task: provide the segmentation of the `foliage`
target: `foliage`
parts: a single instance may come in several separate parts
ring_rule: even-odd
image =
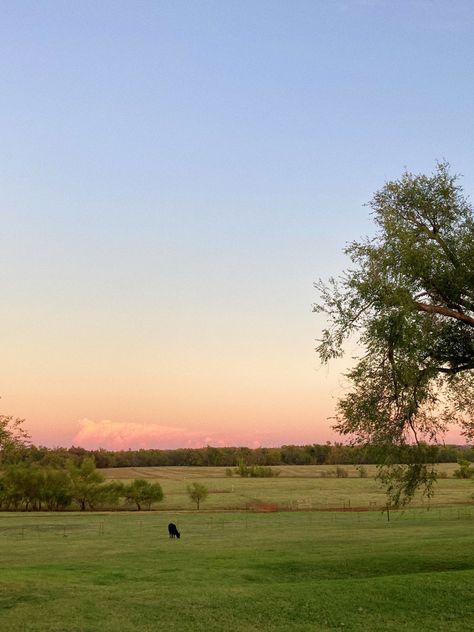
[[[346,339],[356,333],[365,352],[347,375],[353,389],[338,402],[335,429],[357,443],[381,446],[384,466],[381,477],[387,484],[392,503],[402,504],[410,500],[420,486],[429,496],[436,476],[424,442],[436,440],[451,422],[458,423],[468,439],[474,435],[474,422],[471,411],[474,398],[474,212],[464,197],[456,176],[450,175],[447,164],[441,163],[432,176],[404,174],[400,180],[386,183],[370,202],[378,232],[372,239],[352,243],[345,249],[353,264],[338,280],[316,283],[322,300],[314,309],[328,315],[329,325],[324,331],[317,350],[323,363],[342,355]],[[392,449],[412,443],[419,449],[411,452],[413,459],[402,467],[394,461]]]
[[[148,482],[142,479],[134,481],[126,488],[121,482],[113,481],[106,482],[104,475],[96,469],[94,461],[90,459],[85,459],[79,467],[70,461],[65,468],[52,465],[30,464],[22,462],[5,465],[0,480],[0,509],[8,510],[59,511],[67,509],[75,502],[82,510],[116,506],[122,498],[136,503],[139,510],[142,504],[149,509],[152,503],[163,500],[163,493],[159,482]]]
[[[71,503],[72,499],[70,480],[66,471],[50,466],[42,466],[37,464],[29,465],[22,463],[16,463],[4,467],[0,490],[0,506],[4,509],[19,509],[27,511],[30,509],[39,511],[45,508],[49,510],[60,510],[66,508]]]
[[[163,492],[159,482],[154,482],[152,483],[143,479],[137,479],[124,488],[123,493],[124,496],[127,501],[135,503],[138,510],[141,510],[143,505],[150,511],[152,504],[163,500]]]
[[[466,479],[474,477],[474,470],[471,466],[471,462],[464,460],[458,460],[459,469],[455,470],[453,474],[457,478],[462,479]]]
[[[244,460],[240,460],[238,467],[235,469],[235,473],[244,478],[248,477],[255,478],[267,478],[274,477],[279,475],[279,471],[275,470],[268,466],[255,465],[249,466],[247,464]]]
[[[29,435],[23,427],[25,420],[11,416],[0,415],[0,463],[13,458],[16,456],[17,452],[27,445],[29,441]]]
[[[86,458],[79,467],[72,462],[68,463],[68,470],[71,482],[71,493],[74,500],[79,504],[81,511],[83,511],[88,507],[93,510],[101,498],[105,477],[96,469],[95,462],[90,458]]]
[[[98,450],[88,450],[76,447],[66,448],[49,448],[42,446],[27,445],[17,450],[14,454],[4,455],[4,463],[22,462],[63,467],[70,460],[79,466],[85,458],[93,458],[98,469],[109,468],[146,467],[165,466],[174,467],[178,466],[205,467],[205,459],[200,456],[204,448],[166,450],[150,449],[116,451]],[[367,444],[355,445],[335,443],[284,446],[280,448],[238,448],[232,447],[216,448],[220,454],[219,459],[222,467],[235,468],[243,459],[249,467],[255,465],[271,466],[278,465],[320,465],[327,464],[340,465],[376,463],[380,457],[380,446]],[[474,448],[467,446],[443,445],[436,445],[436,461],[440,463],[448,462],[456,463],[459,458],[466,459],[474,462]]]
[[[189,497],[194,503],[195,501],[198,511],[200,507],[200,503],[208,496],[208,490],[206,486],[201,483],[197,482],[193,482],[193,483],[187,486],[187,490]]]
[[[68,472],[64,469],[50,466],[43,466],[44,476],[43,498],[45,502],[46,506],[49,511],[58,511],[63,510],[71,504],[73,496]]]

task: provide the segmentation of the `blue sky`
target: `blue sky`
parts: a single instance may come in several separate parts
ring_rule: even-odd
[[[321,370],[313,350],[323,322],[311,312],[314,279],[340,273],[346,263],[342,254],[344,244],[373,230],[365,203],[386,180],[399,177],[404,169],[431,172],[437,160],[448,159],[468,194],[473,192],[474,6],[472,2],[336,0],[323,2],[3,2],[0,24],[0,130],[3,148],[0,174],[1,250],[4,344],[0,383],[4,411],[25,417],[36,442],[68,444],[75,440],[115,443],[109,428],[127,438],[127,428],[163,444],[167,441],[266,443],[319,441],[331,437],[328,419],[341,386],[339,364]]]

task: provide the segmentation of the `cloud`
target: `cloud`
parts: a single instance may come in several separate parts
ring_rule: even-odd
[[[97,421],[85,418],[78,421],[79,429],[73,439],[73,444],[88,449],[96,449],[100,447],[112,450],[118,450],[146,448],[169,449],[184,447],[194,448],[209,445],[219,446],[246,445],[257,447],[262,444],[256,436],[249,436],[245,438],[237,433],[229,434],[223,433],[190,431],[181,427],[173,427],[152,423],[148,424],[105,420]]]

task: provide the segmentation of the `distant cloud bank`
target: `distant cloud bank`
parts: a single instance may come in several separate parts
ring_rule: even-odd
[[[229,435],[225,433],[209,433],[190,431],[185,428],[165,426],[153,423],[149,424],[103,420],[97,421],[86,418],[78,421],[79,429],[73,439],[73,445],[79,446],[89,449],[96,449],[100,447],[111,450],[139,449],[144,448],[171,449],[181,447],[197,448],[208,445],[223,446],[246,445],[250,447],[259,447],[262,443],[256,438],[244,438],[235,434]]]

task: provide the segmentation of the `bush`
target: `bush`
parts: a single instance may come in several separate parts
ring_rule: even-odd
[[[268,466],[248,466],[244,461],[240,461],[239,466],[235,469],[235,473],[243,477],[255,477],[259,478],[274,477],[278,476],[281,472],[279,470],[275,470]]]
[[[368,473],[367,469],[364,465],[360,465],[356,467],[356,469],[358,472],[360,478],[366,478],[368,477]]]
[[[263,478],[270,477],[275,477],[279,475],[281,471],[275,470],[268,466],[254,466],[250,468],[250,476],[253,477]]]

